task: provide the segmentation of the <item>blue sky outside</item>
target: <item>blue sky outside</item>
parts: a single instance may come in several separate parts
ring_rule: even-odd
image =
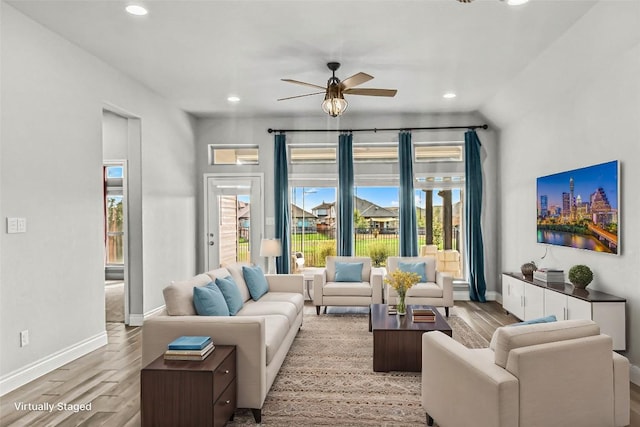
[[[303,190],[304,192],[304,209],[308,211],[324,202],[334,202],[338,196],[335,188],[310,187],[296,187],[293,193],[291,202],[302,208],[303,206]],[[397,187],[356,187],[354,194],[358,197],[367,200],[382,207],[397,207],[399,204],[399,193]],[[424,192],[421,190],[415,190],[416,200],[416,205],[424,206]],[[442,198],[436,195],[437,191],[434,191],[434,200],[433,204],[436,206],[442,205]],[[453,190],[453,203],[460,201],[460,190]]]
[[[540,196],[545,195],[548,197],[548,206],[562,206],[562,192],[569,193],[570,189],[569,182],[572,177],[574,181],[574,197],[581,196],[582,202],[588,202],[591,194],[595,192],[597,188],[602,187],[612,208],[617,209],[618,199],[618,161],[610,162],[541,177],[537,179],[537,202],[539,207],[540,201]]]
[[[119,166],[108,166],[107,169],[107,178],[123,178],[123,167]]]

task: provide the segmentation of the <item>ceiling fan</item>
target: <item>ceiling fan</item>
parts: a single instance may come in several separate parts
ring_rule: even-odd
[[[371,75],[361,72],[347,78],[342,81],[335,76],[335,71],[338,70],[341,64],[337,62],[330,62],[326,65],[332,72],[332,76],[328,81],[326,87],[318,85],[290,79],[282,79],[282,81],[320,89],[323,91],[277,99],[279,101],[321,94],[325,94],[325,98],[322,104],[323,110],[332,117],[336,117],[342,114],[346,110],[348,103],[344,98],[344,94],[355,95],[394,97],[398,91],[394,89],[358,88],[354,88],[374,78]]]

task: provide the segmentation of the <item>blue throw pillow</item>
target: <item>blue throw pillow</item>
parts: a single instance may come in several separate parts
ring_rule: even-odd
[[[426,266],[425,262],[416,262],[412,263],[408,262],[398,262],[398,270],[405,272],[410,272],[418,274],[420,277],[420,283],[427,283],[426,270]]]
[[[205,286],[196,286],[193,290],[193,301],[197,315],[212,316],[228,316],[230,315],[226,300],[218,286],[215,283],[211,282]]]
[[[252,266],[242,266],[243,276],[249,290],[252,299],[256,301],[269,291],[269,286],[263,271],[260,266],[250,267]]]
[[[215,283],[220,289],[223,295],[228,307],[230,315],[232,316],[236,315],[238,311],[242,308],[243,304],[243,299],[235,281],[231,276],[228,276],[224,278],[216,278]]]
[[[362,274],[363,264],[362,262],[356,263],[351,263],[335,262],[335,282],[362,282]]]
[[[553,322],[557,321],[557,319],[555,315],[551,315],[549,316],[532,319],[525,321],[508,325],[506,326],[516,326],[532,324],[543,323]]]

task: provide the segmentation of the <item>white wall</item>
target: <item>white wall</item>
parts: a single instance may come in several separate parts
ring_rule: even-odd
[[[563,268],[566,272],[574,264],[587,264],[594,270],[595,278],[589,289],[604,291],[627,299],[627,354],[634,366],[634,382],[640,383],[640,285],[637,272],[640,261],[640,222],[636,219],[640,208],[638,185],[640,181],[640,45],[640,2],[610,2],[599,3],[506,89],[482,110],[501,125],[500,146],[500,267],[501,271],[518,271],[521,264],[530,260],[539,261],[547,247],[536,243],[536,177],[617,159],[621,161],[621,254],[617,256],[561,247],[550,247],[544,266]]]
[[[197,168],[201,177],[203,173],[256,172],[263,172],[265,176],[265,215],[274,217],[273,182],[273,159],[274,135],[267,132],[268,128],[283,129],[339,129],[406,127],[461,126],[481,124],[486,123],[481,115],[464,114],[417,115],[413,114],[395,115],[360,116],[353,110],[339,118],[332,118],[324,114],[313,117],[257,117],[235,118],[214,118],[198,120],[196,133],[198,161]],[[496,135],[493,129],[477,131],[482,142],[485,194],[484,192],[483,230],[485,242],[486,272],[488,295],[499,289],[499,276],[497,268],[497,222],[496,199],[498,157]],[[207,155],[207,145],[216,143],[221,144],[227,143],[248,144],[259,145],[260,165],[228,165],[209,166]],[[454,131],[414,131],[412,141],[441,141],[464,140],[464,129]],[[311,143],[336,142],[338,137],[337,132],[303,133],[287,133],[287,142],[298,143]],[[354,142],[381,142],[398,141],[398,132],[354,133]],[[202,268],[203,253],[205,248],[202,213],[205,207],[199,206],[198,224],[200,228],[198,267]],[[362,172],[370,174],[383,173],[398,173],[397,166],[386,165],[373,167],[364,166],[370,170],[363,170],[362,165],[356,165],[359,169],[357,173]],[[336,165],[309,165],[307,173],[335,173]],[[270,238],[274,235],[273,226],[266,226],[265,235]],[[202,194],[202,179],[200,179],[198,192]]]
[[[163,303],[161,289],[170,279],[186,277],[195,272],[195,174],[194,145],[191,119],[154,93],[31,20],[2,1],[1,102],[0,217],[14,216],[27,218],[27,234],[0,234],[0,393],[5,393],[28,380],[105,343],[102,184],[102,111],[105,105],[113,105],[141,119],[141,136],[133,148],[138,150],[138,158],[130,168],[140,177],[141,187],[139,244],[144,255],[139,261],[144,279],[130,284],[138,299],[131,298],[132,312],[140,316]],[[29,329],[31,344],[19,348],[19,331]]]

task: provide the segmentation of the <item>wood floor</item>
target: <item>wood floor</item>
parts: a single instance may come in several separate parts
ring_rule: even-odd
[[[50,373],[0,398],[0,426],[92,426],[132,427],[140,425],[139,373],[140,369],[141,329],[136,327],[127,327],[120,323],[107,323],[109,344]],[[513,316],[507,315],[498,303],[492,302],[483,304],[457,301],[453,312],[461,317],[477,332],[489,341],[496,328],[517,321]],[[16,404],[42,404],[46,402],[55,407],[59,402],[66,404],[84,404],[91,403],[91,410],[74,412],[70,410],[58,411],[57,407],[52,412],[23,410],[16,409]],[[640,387],[631,383],[631,427],[640,427]]]

